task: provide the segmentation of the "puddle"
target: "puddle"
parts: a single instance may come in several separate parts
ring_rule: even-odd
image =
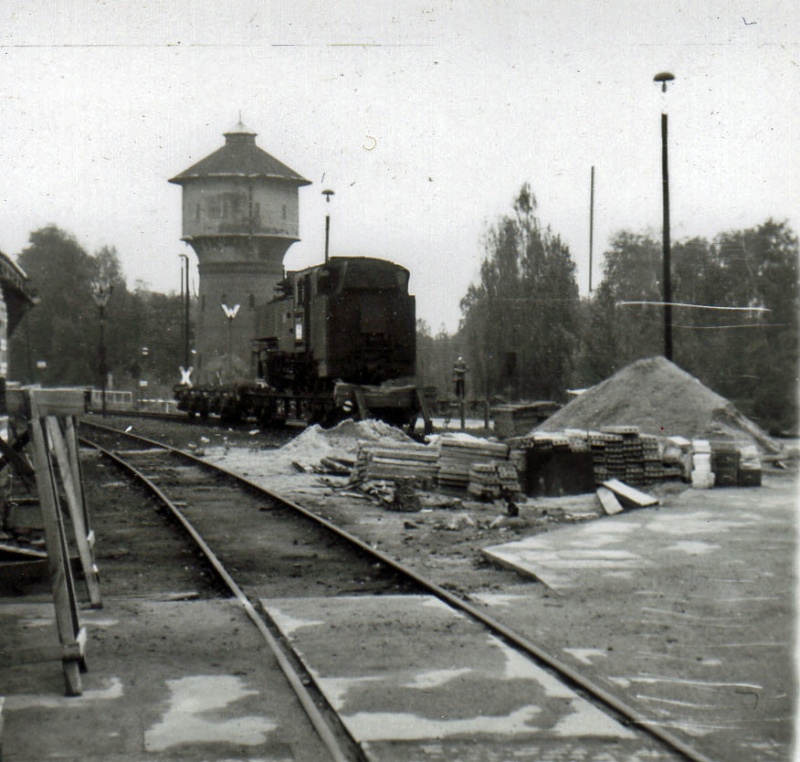
[[[145,732],[145,747],[148,752],[158,752],[181,744],[220,743],[253,746],[265,743],[268,734],[278,727],[276,723],[263,716],[231,716],[230,704],[259,692],[246,689],[242,680],[234,676],[217,675],[213,676],[195,676],[167,681],[170,692],[169,706],[161,721]]]

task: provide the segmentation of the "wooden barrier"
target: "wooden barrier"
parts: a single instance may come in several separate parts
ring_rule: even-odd
[[[91,605],[94,609],[101,607],[98,571],[93,558],[94,535],[91,529],[84,491],[79,455],[76,418],[84,412],[84,396],[81,390],[22,389],[9,392],[9,410],[16,416],[27,420],[31,452],[45,535],[45,540],[50,569],[57,628],[61,645],[66,695],[75,696],[82,694],[80,673],[86,671],[85,649],[86,633],[79,620],[77,600],[69,555],[65,515],[60,498],[62,491],[66,498],[67,509]]]

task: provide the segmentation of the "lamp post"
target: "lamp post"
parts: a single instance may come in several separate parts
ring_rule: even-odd
[[[668,117],[665,104],[661,116],[662,174],[663,226],[663,297],[664,335],[664,357],[671,362],[673,358],[672,321],[672,300],[670,238],[669,176],[668,171]],[[661,72],[654,77],[654,81],[661,84],[662,94],[667,92],[667,83],[674,80],[674,75],[668,72]]]
[[[149,386],[149,382],[147,377],[149,374],[149,364],[148,362],[150,349],[146,346],[142,346],[140,351],[142,363],[142,375],[139,380],[139,403],[142,408],[145,400],[145,394]]]
[[[325,227],[325,263],[327,263],[329,259],[329,241],[330,219],[330,214],[328,213],[325,218],[326,222]],[[334,195],[334,190],[327,189],[322,191],[322,195],[326,196],[326,206],[330,201],[331,196]]]
[[[106,398],[107,376],[108,374],[106,356],[105,333],[105,324],[106,322],[105,311],[109,299],[113,290],[113,286],[104,280],[98,280],[93,284],[92,295],[94,301],[98,309],[100,328],[100,332],[98,350],[98,370],[100,375],[101,385],[101,405],[102,417],[106,418]]]
[[[233,377],[232,366],[233,357],[232,352],[232,329],[233,321],[238,313],[240,307],[239,303],[230,307],[223,303],[221,307],[228,321],[228,376],[231,381]]]
[[[189,259],[187,254],[182,253],[178,255],[182,259],[181,268],[181,291],[182,323],[183,356],[184,370],[190,368],[190,353],[189,349],[190,339],[189,312],[190,302],[189,279]]]

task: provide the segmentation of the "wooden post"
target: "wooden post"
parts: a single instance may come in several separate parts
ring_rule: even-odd
[[[57,462],[67,500],[68,508],[73,527],[82,568],[92,608],[102,608],[99,584],[99,573],[93,557],[93,534],[89,531],[84,491],[80,479],[80,470],[79,463],[74,462],[57,419],[50,415],[46,420],[49,447]]]
[[[69,553],[55,470],[51,452],[55,452],[65,492],[68,496],[74,526],[79,544],[87,544],[85,526],[77,498],[79,490],[74,480],[74,467],[69,464],[69,456],[55,415],[75,415],[83,410],[82,393],[69,390],[23,390],[20,408],[28,420],[37,488],[45,533],[45,539],[50,569],[57,629],[61,646],[66,696],[76,696],[82,693],[80,673],[86,671],[85,651],[86,631],[80,625],[76,593],[70,564]]]
[[[418,386],[416,388],[416,392],[424,422],[424,434],[427,435],[431,434],[433,430],[433,426],[430,411],[424,390]]]

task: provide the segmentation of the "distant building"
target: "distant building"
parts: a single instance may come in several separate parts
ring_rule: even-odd
[[[34,298],[25,273],[11,258],[0,252],[0,436],[7,439],[8,421],[5,394],[6,382],[9,378],[8,349],[8,341],[24,315],[34,303]]]
[[[250,376],[251,343],[255,330],[255,308],[271,300],[283,275],[283,259],[288,248],[299,239],[298,189],[309,182],[256,145],[256,134],[240,122],[225,135],[225,145],[168,181],[182,186],[182,239],[191,245],[198,257],[199,273],[199,301],[196,313],[196,336],[195,381],[208,382],[227,377],[230,369],[234,375]],[[230,342],[232,358],[227,357]]]

